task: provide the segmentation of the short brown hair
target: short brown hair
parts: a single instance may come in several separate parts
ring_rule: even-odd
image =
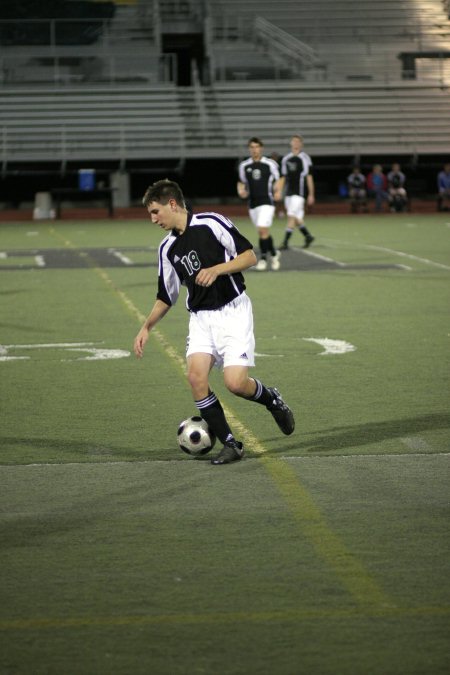
[[[168,179],[164,179],[156,182],[148,187],[142,199],[143,205],[147,207],[152,202],[156,202],[164,205],[168,203],[170,199],[174,199],[178,205],[184,207],[185,205],[184,195],[179,185],[175,182]]]
[[[253,143],[257,144],[261,146],[264,146],[264,144],[262,140],[260,138],[256,137],[253,137],[249,139],[248,144],[249,145]]]

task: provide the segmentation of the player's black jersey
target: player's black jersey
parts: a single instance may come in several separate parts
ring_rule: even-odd
[[[396,189],[404,186],[406,179],[404,174],[400,171],[396,172],[392,171],[388,173],[387,178],[389,186]]]
[[[361,173],[353,173],[348,176],[348,181],[349,185],[353,188],[359,189],[364,188],[366,181],[365,176]]]
[[[249,208],[252,209],[262,205],[273,205],[273,183],[280,178],[279,169],[277,163],[273,160],[263,156],[260,161],[255,161],[250,157],[239,164],[238,172],[239,176],[239,181],[245,184],[249,193]]]
[[[230,220],[219,213],[208,213],[188,214],[188,225],[182,234],[173,231],[163,239],[159,248],[159,266],[157,298],[169,305],[174,305],[177,300],[181,285],[185,285],[187,289],[186,305],[189,311],[210,310],[219,309],[239,296],[246,289],[242,272],[219,276],[211,286],[204,287],[194,283],[200,268],[208,268],[221,263],[227,262],[246,250],[253,248],[251,243],[242,235]]]
[[[307,193],[306,176],[312,172],[312,161],[309,155],[302,151],[298,154],[290,153],[282,158],[281,167],[281,174],[286,177],[285,190],[285,196],[298,195],[302,197],[306,197]]]

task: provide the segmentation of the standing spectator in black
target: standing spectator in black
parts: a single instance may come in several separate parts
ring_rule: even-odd
[[[359,166],[354,166],[351,174],[347,177],[347,181],[352,213],[357,213],[360,209],[361,206],[365,212],[367,210],[366,189],[366,178],[362,173]]]
[[[250,157],[240,163],[238,169],[238,176],[237,191],[240,198],[249,200],[249,215],[258,232],[260,253],[260,259],[255,267],[259,271],[267,270],[267,254],[271,255],[271,270],[278,270],[280,266],[280,252],[276,251],[270,231],[273,221],[275,210],[274,202],[281,199],[279,170],[277,162],[263,155],[263,140],[253,136],[248,143]]]
[[[446,202],[450,202],[450,163],[446,163],[443,168],[443,170],[439,172],[437,179],[438,189],[438,211],[448,211],[448,207],[443,205]]]
[[[289,249],[289,240],[297,226],[304,237],[305,242],[303,247],[308,248],[315,239],[304,225],[305,203],[311,207],[315,201],[315,189],[312,171],[312,159],[303,149],[303,137],[299,135],[293,135],[290,142],[291,152],[284,156],[281,163],[282,186],[285,190],[285,204],[288,220],[284,240],[280,248],[284,250]]]
[[[407,203],[407,193],[405,187],[406,179],[405,175],[401,170],[400,163],[394,163],[390,171],[387,176],[388,186],[388,195],[391,212],[402,212],[405,210]]]

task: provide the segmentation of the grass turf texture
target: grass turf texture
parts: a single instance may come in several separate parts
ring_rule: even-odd
[[[30,359],[0,362],[2,417],[1,439],[0,672],[5,674],[202,673],[215,674],[448,673],[449,594],[446,573],[448,554],[448,376],[449,224],[447,216],[313,217],[308,222],[317,239],[310,251],[346,266],[308,267],[308,257],[296,250],[298,270],[245,274],[254,308],[258,355],[256,373],[266,384],[278,386],[296,414],[298,428],[292,437],[282,437],[270,416],[259,406],[239,401],[224,391],[219,372],[213,384],[246,444],[247,459],[233,467],[211,467],[208,461],[192,460],[176,449],[176,429],[180,420],[195,412],[182,370],[187,318],[182,298],[150,339],[143,362],[128,358],[94,361],[78,360],[87,354],[60,348],[8,349],[7,354]],[[148,222],[1,224],[1,251],[23,251],[23,265],[34,265],[34,249],[67,249],[84,260],[85,268],[12,270],[13,257],[0,258],[1,344],[8,345],[91,343],[100,348],[130,350],[135,333],[153,303],[156,287],[156,267],[100,267],[85,249],[157,246],[162,233]],[[358,349],[350,353],[323,356],[321,346],[304,338],[328,338],[348,341]],[[246,219],[237,224],[255,242],[255,231]],[[132,262],[143,264],[145,252],[124,252]],[[273,225],[276,242],[282,240],[283,222]],[[291,243],[301,246],[301,236],[296,232]],[[154,266],[155,250],[146,257]]]

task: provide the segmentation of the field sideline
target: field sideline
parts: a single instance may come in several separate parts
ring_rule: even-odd
[[[153,302],[156,291],[156,249],[162,233],[146,221],[72,221],[0,223],[1,510],[0,675],[111,675],[207,673],[211,675],[361,675],[439,675],[449,671],[448,495],[449,461],[448,313],[450,294],[449,214],[354,217],[314,216],[308,221],[317,241],[305,252],[298,232],[293,238],[293,249],[283,253],[281,271],[245,274],[254,307],[258,377],[279,388],[297,416],[295,435],[283,438],[267,412],[230,396],[216,372],[212,382],[246,451],[245,461],[229,467],[212,467],[207,458],[192,461],[175,447],[178,421],[195,412],[183,371],[187,317],[182,298],[153,334],[142,362],[130,355],[133,338]],[[247,218],[235,222],[253,242],[255,233]],[[274,224],[274,240],[282,240],[283,220]]]

